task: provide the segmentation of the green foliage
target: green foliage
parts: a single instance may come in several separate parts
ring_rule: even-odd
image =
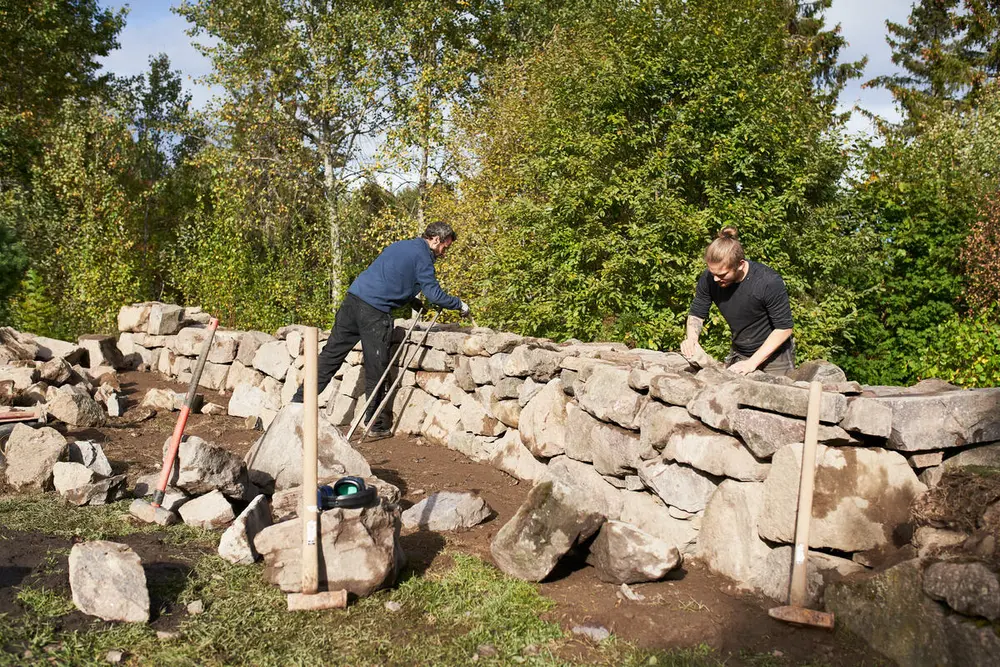
[[[904,70],[900,73],[878,77],[870,83],[889,88],[906,113],[904,122],[908,125],[923,118],[929,110],[954,107],[965,110],[975,105],[982,90],[1000,74],[1000,52],[997,47],[1000,36],[1000,7],[994,2],[979,0],[919,0],[912,8],[907,24],[888,22],[889,42],[893,52],[892,61]]]
[[[43,587],[39,588],[28,586],[22,586],[18,592],[16,599],[20,603],[42,618],[57,618],[75,610],[74,602],[54,591],[49,590]]]
[[[995,304],[990,310],[964,318],[954,313],[930,332],[928,345],[922,351],[913,364],[913,373],[918,378],[937,377],[962,387],[1000,387],[1000,310]]]
[[[456,253],[467,272],[458,281],[468,288],[474,306],[492,325],[555,338],[612,339],[650,347],[677,346],[704,248],[721,226],[736,224],[752,258],[768,263],[785,276],[796,302],[796,314],[809,324],[797,330],[801,348],[811,353],[837,350],[858,298],[849,285],[835,287],[827,259],[858,247],[834,214],[838,180],[845,164],[830,103],[813,87],[814,64],[789,37],[787,26],[795,11],[786,3],[664,2],[622,6],[611,2],[592,12],[575,27],[558,30],[550,43],[493,80],[496,94],[485,111],[471,122],[472,151],[480,157],[478,177],[462,184],[463,199],[439,204],[438,214],[459,215],[480,247]],[[719,353],[729,331],[710,321],[709,346]]]
[[[918,358],[935,344],[939,326],[965,311],[965,282],[960,252],[974,222],[978,219],[980,203],[996,190],[995,175],[1000,169],[1000,92],[993,86],[983,91],[977,109],[936,112],[910,126],[887,130],[884,145],[869,148],[858,182],[854,183],[854,212],[857,226],[881,241],[876,270],[857,276],[866,293],[855,329],[856,340],[850,354],[839,359],[849,375],[863,382],[886,384],[907,384],[918,378]]]

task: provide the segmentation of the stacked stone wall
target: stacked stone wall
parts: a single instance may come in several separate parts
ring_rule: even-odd
[[[756,373],[742,378],[717,367],[697,369],[677,353],[629,348],[617,343],[561,343],[490,330],[438,326],[428,333],[418,326],[403,355],[408,362],[392,404],[396,430],[445,446],[529,482],[555,480],[579,490],[574,501],[609,520],[628,523],[704,561],[713,570],[780,600],[786,593],[791,556],[809,380],[824,382],[811,538],[810,591],[817,602],[827,581],[880,565],[910,543],[910,503],[939,479],[942,471],[965,460],[1000,459],[1000,409],[1000,389],[960,390],[935,380],[910,387],[863,387],[826,362],[805,363],[788,379]],[[218,330],[201,381],[203,387],[229,394],[228,412],[266,427],[299,386],[304,364],[302,326],[288,326],[271,333]],[[119,348],[126,363],[187,382],[207,331],[202,312],[149,302],[126,307],[119,313]],[[334,426],[348,425],[364,406],[364,377],[360,347],[353,351],[320,398],[321,415]],[[396,320],[394,350],[411,321]]]

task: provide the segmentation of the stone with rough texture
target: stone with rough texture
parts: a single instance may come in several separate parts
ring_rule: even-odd
[[[788,378],[794,381],[802,381],[806,382],[817,381],[826,384],[846,383],[847,379],[846,375],[842,369],[836,365],[826,360],[810,360],[799,366],[788,373]]]
[[[463,431],[454,431],[448,437],[446,444],[448,448],[461,453],[474,461],[481,462],[488,462],[495,453],[497,438],[490,436],[481,436]]]
[[[79,337],[78,344],[88,351],[89,359],[89,368],[94,368],[100,366],[109,366],[115,369],[124,368],[124,359],[117,345],[117,340],[112,336],[97,334],[88,334]]]
[[[912,501],[926,490],[906,461],[900,454],[882,449],[853,447],[835,448],[818,445],[816,455],[815,484],[809,546],[815,548],[830,548],[848,552],[869,550],[899,541],[901,537],[895,533],[910,521],[909,509]],[[793,539],[803,445],[793,443],[774,454],[771,470],[764,484],[765,507],[758,525],[760,536],[775,542],[791,543]]]
[[[95,616],[108,621],[145,622],[149,620],[150,604],[145,575],[139,556],[127,545],[100,540],[74,544],[69,555],[69,578],[73,602],[84,614]]]
[[[466,492],[441,491],[430,495],[403,512],[401,517],[403,526],[408,529],[418,528],[431,531],[444,532],[466,530],[483,522],[492,514],[492,510],[483,498],[477,494]]]
[[[507,426],[491,415],[478,400],[472,397],[467,397],[462,403],[460,407],[461,422],[465,430],[477,435],[488,436],[499,436],[507,430]]]
[[[938,562],[929,566],[923,573],[923,589],[926,594],[935,599],[944,601],[952,609],[964,615],[983,617],[991,621],[1000,619],[1000,579],[981,562],[968,563]]]
[[[494,443],[493,454],[489,462],[492,466],[509,474],[518,479],[534,483],[544,478],[549,473],[546,465],[534,457],[521,441],[519,432],[515,429],[508,431]]]
[[[847,431],[883,438],[887,438],[892,434],[893,412],[892,407],[874,399],[865,397],[855,397],[848,399],[847,410],[839,425]]]
[[[91,469],[98,474],[106,477],[112,475],[113,471],[111,465],[100,444],[86,440],[79,441],[68,443],[68,453],[69,461],[81,464]]]
[[[680,567],[682,560],[679,549],[641,530],[630,524],[618,521],[607,521],[602,526],[597,536],[590,546],[587,562],[597,569],[598,577],[603,581],[629,584],[661,580],[671,571]]]
[[[151,407],[158,411],[168,412],[174,410],[175,396],[175,392],[168,389],[150,388],[144,396],[141,402],[141,406]]]
[[[520,424],[521,415],[523,410],[518,401],[514,400],[500,400],[489,403],[489,412],[504,425],[511,429],[518,429]]]
[[[656,496],[645,492],[627,492],[620,492],[622,507],[618,520],[628,523],[676,548],[683,554],[694,556],[698,539],[701,516],[696,514],[682,519],[672,516],[671,510],[675,509],[664,504],[662,500]]]
[[[1000,636],[990,627],[980,627],[973,621],[947,612],[942,605],[926,596],[923,591],[921,566],[918,560],[909,560],[865,578],[830,585],[825,592],[825,608],[836,615],[838,627],[846,629],[865,640],[871,647],[901,665],[916,667],[983,665],[995,664],[996,656],[1000,654]]]
[[[429,442],[439,445],[446,445],[449,437],[455,431],[462,430],[461,421],[461,413],[458,407],[442,401],[438,401],[429,408],[421,429],[421,433]]]
[[[943,391],[931,394],[891,396],[875,399],[880,403],[892,409],[892,428],[887,447],[904,451],[935,450],[1000,440],[1000,388],[990,388],[955,391]]]
[[[686,407],[689,413],[710,427],[730,433],[735,433],[732,420],[739,407],[739,399],[741,392],[741,380],[728,379],[729,373],[724,374],[717,372],[726,381],[718,382],[706,382],[706,386],[693,397]],[[700,380],[706,377],[711,377],[715,374],[705,373],[716,369],[704,369],[698,376]]]
[[[563,353],[555,352],[527,345],[519,345],[510,352],[504,363],[503,370],[505,375],[515,377],[530,377],[536,381],[547,382],[558,375],[560,370],[560,363],[566,355]]]
[[[127,478],[125,474],[105,478],[95,478],[89,482],[72,486],[67,484],[61,489],[57,489],[62,497],[71,503],[78,506],[87,505],[102,505],[112,503],[127,496]],[[59,468],[63,466],[79,466],[79,464],[71,463],[56,463],[55,477],[59,476]]]
[[[269,393],[260,387],[251,384],[241,383],[234,388],[228,404],[227,411],[229,415],[237,417],[257,417],[266,409],[271,410],[280,410],[280,397],[275,397],[274,393]]]
[[[243,333],[243,335],[240,339],[239,346],[237,351],[236,360],[246,367],[252,367],[254,358],[258,349],[265,343],[276,341],[275,337],[264,332],[252,330]]]
[[[320,590],[345,590],[361,598],[393,584],[405,561],[399,541],[400,523],[399,509],[396,505],[381,501],[365,508],[327,510],[320,515],[318,529],[320,556],[319,580]],[[264,559],[264,579],[286,592],[301,592],[301,557],[302,527],[300,519],[296,518],[275,524],[264,529],[254,538],[254,546]]]
[[[39,336],[34,336],[34,342],[37,347],[36,358],[43,361],[47,361],[56,358],[62,358],[70,364],[79,364],[86,355],[86,350],[76,344],[55,339]]]
[[[638,467],[638,474],[643,483],[666,503],[690,512],[696,512],[704,510],[708,501],[718,485],[705,475],[687,466],[675,463],[666,463],[661,458],[642,462]]]
[[[234,564],[253,564],[259,556],[253,545],[253,541],[257,534],[272,524],[270,503],[265,495],[257,495],[244,510],[223,533],[220,539],[218,550],[220,557]]]
[[[572,459],[588,463],[593,462],[593,431],[601,422],[582,409],[574,402],[567,402],[566,410],[565,454]]]
[[[229,367],[229,371],[226,376],[225,391],[233,391],[239,384],[247,384],[254,387],[259,387],[264,380],[264,374],[236,360]]]
[[[157,303],[151,305],[147,323],[146,333],[150,335],[172,335],[177,333],[180,329],[183,318],[184,310],[182,307],[171,304]]]
[[[179,513],[184,523],[192,526],[210,530],[225,527],[232,523],[235,517],[231,504],[222,493],[216,490],[210,492],[192,499],[180,506]]]
[[[567,405],[570,399],[564,394],[562,382],[559,378],[549,381],[541,391],[537,393],[520,412],[518,429],[523,443],[536,457],[550,458],[564,453],[566,448],[567,414]]]
[[[604,421],[613,422],[625,428],[639,430],[637,416],[649,399],[633,390],[628,383],[629,372],[622,368],[602,366],[594,369],[581,394],[576,396],[580,406],[595,417]]]
[[[117,316],[117,326],[119,332],[141,332],[145,333],[152,303],[137,303],[136,304],[126,305],[121,307]]]
[[[455,381],[462,390],[466,392],[473,392],[478,386],[471,372],[471,365],[469,357],[461,355],[456,357],[454,376]]]
[[[970,466],[993,468],[1000,468],[1000,444],[992,444],[969,448],[959,453],[944,460],[942,464],[944,471],[951,471]]]
[[[772,549],[758,536],[757,526],[758,518],[763,508],[763,484],[725,480],[719,486],[707,503],[698,538],[697,554],[713,572],[730,577],[742,588],[751,588],[753,577]]]
[[[303,404],[290,404],[280,410],[267,431],[248,452],[245,459],[251,482],[267,494],[302,484],[302,430]],[[371,469],[364,457],[351,446],[337,429],[321,418],[318,425],[318,473],[320,477],[346,474],[366,477],[371,475]]]
[[[66,439],[54,428],[44,427],[37,430],[23,424],[16,424],[8,438],[4,452],[6,459],[5,475],[8,484],[18,490],[32,489],[47,490],[51,488],[53,476],[53,470],[56,463],[67,456],[68,448]]]
[[[850,560],[821,552],[809,550],[806,567],[806,607],[821,607],[825,590],[829,584],[839,581],[846,577],[866,572],[864,567]],[[751,580],[752,586],[768,597],[786,603],[788,599],[793,550],[792,546],[782,546],[774,549],[759,563]]]
[[[662,454],[663,459],[684,463],[698,470],[717,476],[724,476],[743,481],[760,481],[766,478],[771,465],[757,461],[749,450],[737,438],[700,426],[696,426],[692,428],[675,431],[664,448]]]
[[[46,410],[51,417],[70,425],[86,428],[104,426],[106,419],[106,415],[100,405],[88,394],[84,391],[74,391],[72,387],[64,384],[46,404]]]
[[[507,574],[526,581],[538,582],[548,576],[560,559],[574,546],[584,541],[596,532],[604,521],[603,516],[577,504],[564,494],[565,486],[558,482],[547,481],[536,485],[530,492],[522,505],[515,514],[497,533],[491,544],[491,553],[497,566]]]
[[[429,406],[436,400],[417,386],[404,386],[399,389],[393,398],[392,410],[395,418],[395,432],[409,434],[419,434]]]
[[[271,499],[271,513],[274,523],[281,522],[288,518],[296,517],[301,509],[301,487],[295,487],[274,493]],[[401,497],[399,488],[374,476],[363,477],[366,486],[375,488],[381,501],[389,505],[397,505]],[[318,486],[334,484],[342,476],[336,475],[328,477],[318,477]]]
[[[805,420],[758,410],[744,408],[736,411],[732,423],[735,431],[742,439],[748,449],[757,457],[761,459],[769,458],[779,449],[789,444],[805,441]],[[860,443],[846,431],[838,426],[819,424],[818,441],[829,446],[856,445]]]
[[[39,379],[51,385],[59,385],[70,381],[73,375],[73,371],[71,366],[64,358],[55,358],[43,363],[39,368]]]
[[[705,386],[703,382],[694,376],[688,373],[673,371],[668,371],[651,377],[649,384],[649,395],[663,402],[671,405],[685,407]]]
[[[433,372],[421,370],[416,372],[416,385],[427,393],[440,399],[459,405],[466,393],[458,383],[453,374],[444,372]]]
[[[280,339],[261,344],[255,352],[252,362],[252,367],[277,380],[283,380],[292,361],[288,353],[286,343]]]
[[[639,435],[633,431],[602,422],[597,422],[591,432],[591,443],[594,468],[603,475],[610,475],[618,477],[623,477],[630,472],[634,472],[641,461],[641,455],[646,448],[641,444]]]
[[[806,417],[808,405],[809,390],[801,387],[787,386],[751,381],[741,383],[738,402],[742,405],[799,417]],[[819,418],[821,422],[836,424],[846,415],[847,401],[842,394],[823,392],[821,397]]]
[[[217,489],[230,498],[241,498],[244,494],[249,481],[244,462],[235,454],[221,447],[209,443],[197,436],[190,435],[183,438],[178,448],[177,455],[171,470],[170,485],[192,495],[204,494]],[[162,456],[166,457],[172,438],[166,438],[162,448]]]
[[[699,421],[691,417],[689,412],[684,407],[666,406],[654,400],[646,404],[638,417],[640,433],[640,442],[643,449],[651,448],[656,451],[662,451],[671,437],[675,432],[687,430],[699,425]]]
[[[549,463],[546,478],[562,486],[562,495],[578,507],[597,514],[607,519],[619,519],[623,505],[622,493],[610,484],[590,465],[573,460],[565,456],[560,456],[552,459]]]

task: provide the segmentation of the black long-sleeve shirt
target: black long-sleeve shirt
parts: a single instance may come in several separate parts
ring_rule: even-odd
[[[710,271],[706,269],[697,280],[696,294],[688,314],[707,320],[711,304],[716,304],[729,325],[732,333],[732,348],[743,356],[752,356],[772,331],[779,329],[793,329],[793,322],[787,289],[781,277],[771,268],[761,263],[749,261],[749,271],[744,280],[721,288],[715,281]]]

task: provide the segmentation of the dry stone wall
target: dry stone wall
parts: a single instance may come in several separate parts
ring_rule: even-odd
[[[811,544],[810,594],[818,599],[828,578],[849,575],[877,565],[911,540],[907,530],[910,504],[959,456],[976,461],[976,449],[1000,438],[1000,389],[960,390],[935,380],[910,387],[861,387],[827,362],[809,362],[787,379],[756,373],[742,378],[717,367],[698,369],[676,353],[628,348],[618,343],[555,342],[481,328],[436,326],[421,345],[409,343],[403,353],[407,363],[392,405],[396,431],[422,437],[530,482],[551,482],[574,491],[569,500],[582,516],[629,524],[743,585],[781,598],[787,585],[809,380],[824,382]],[[274,333],[219,330],[200,384],[229,395],[227,412],[266,427],[296,391],[304,364],[302,327],[293,324]],[[205,336],[207,315],[167,304],[147,303],[124,307],[119,316],[121,362],[187,382]],[[321,414],[332,426],[346,426],[364,407],[364,379],[360,347],[353,351],[320,398]],[[411,322],[397,320],[394,341],[398,346]],[[418,326],[412,339],[420,341],[425,332]]]

